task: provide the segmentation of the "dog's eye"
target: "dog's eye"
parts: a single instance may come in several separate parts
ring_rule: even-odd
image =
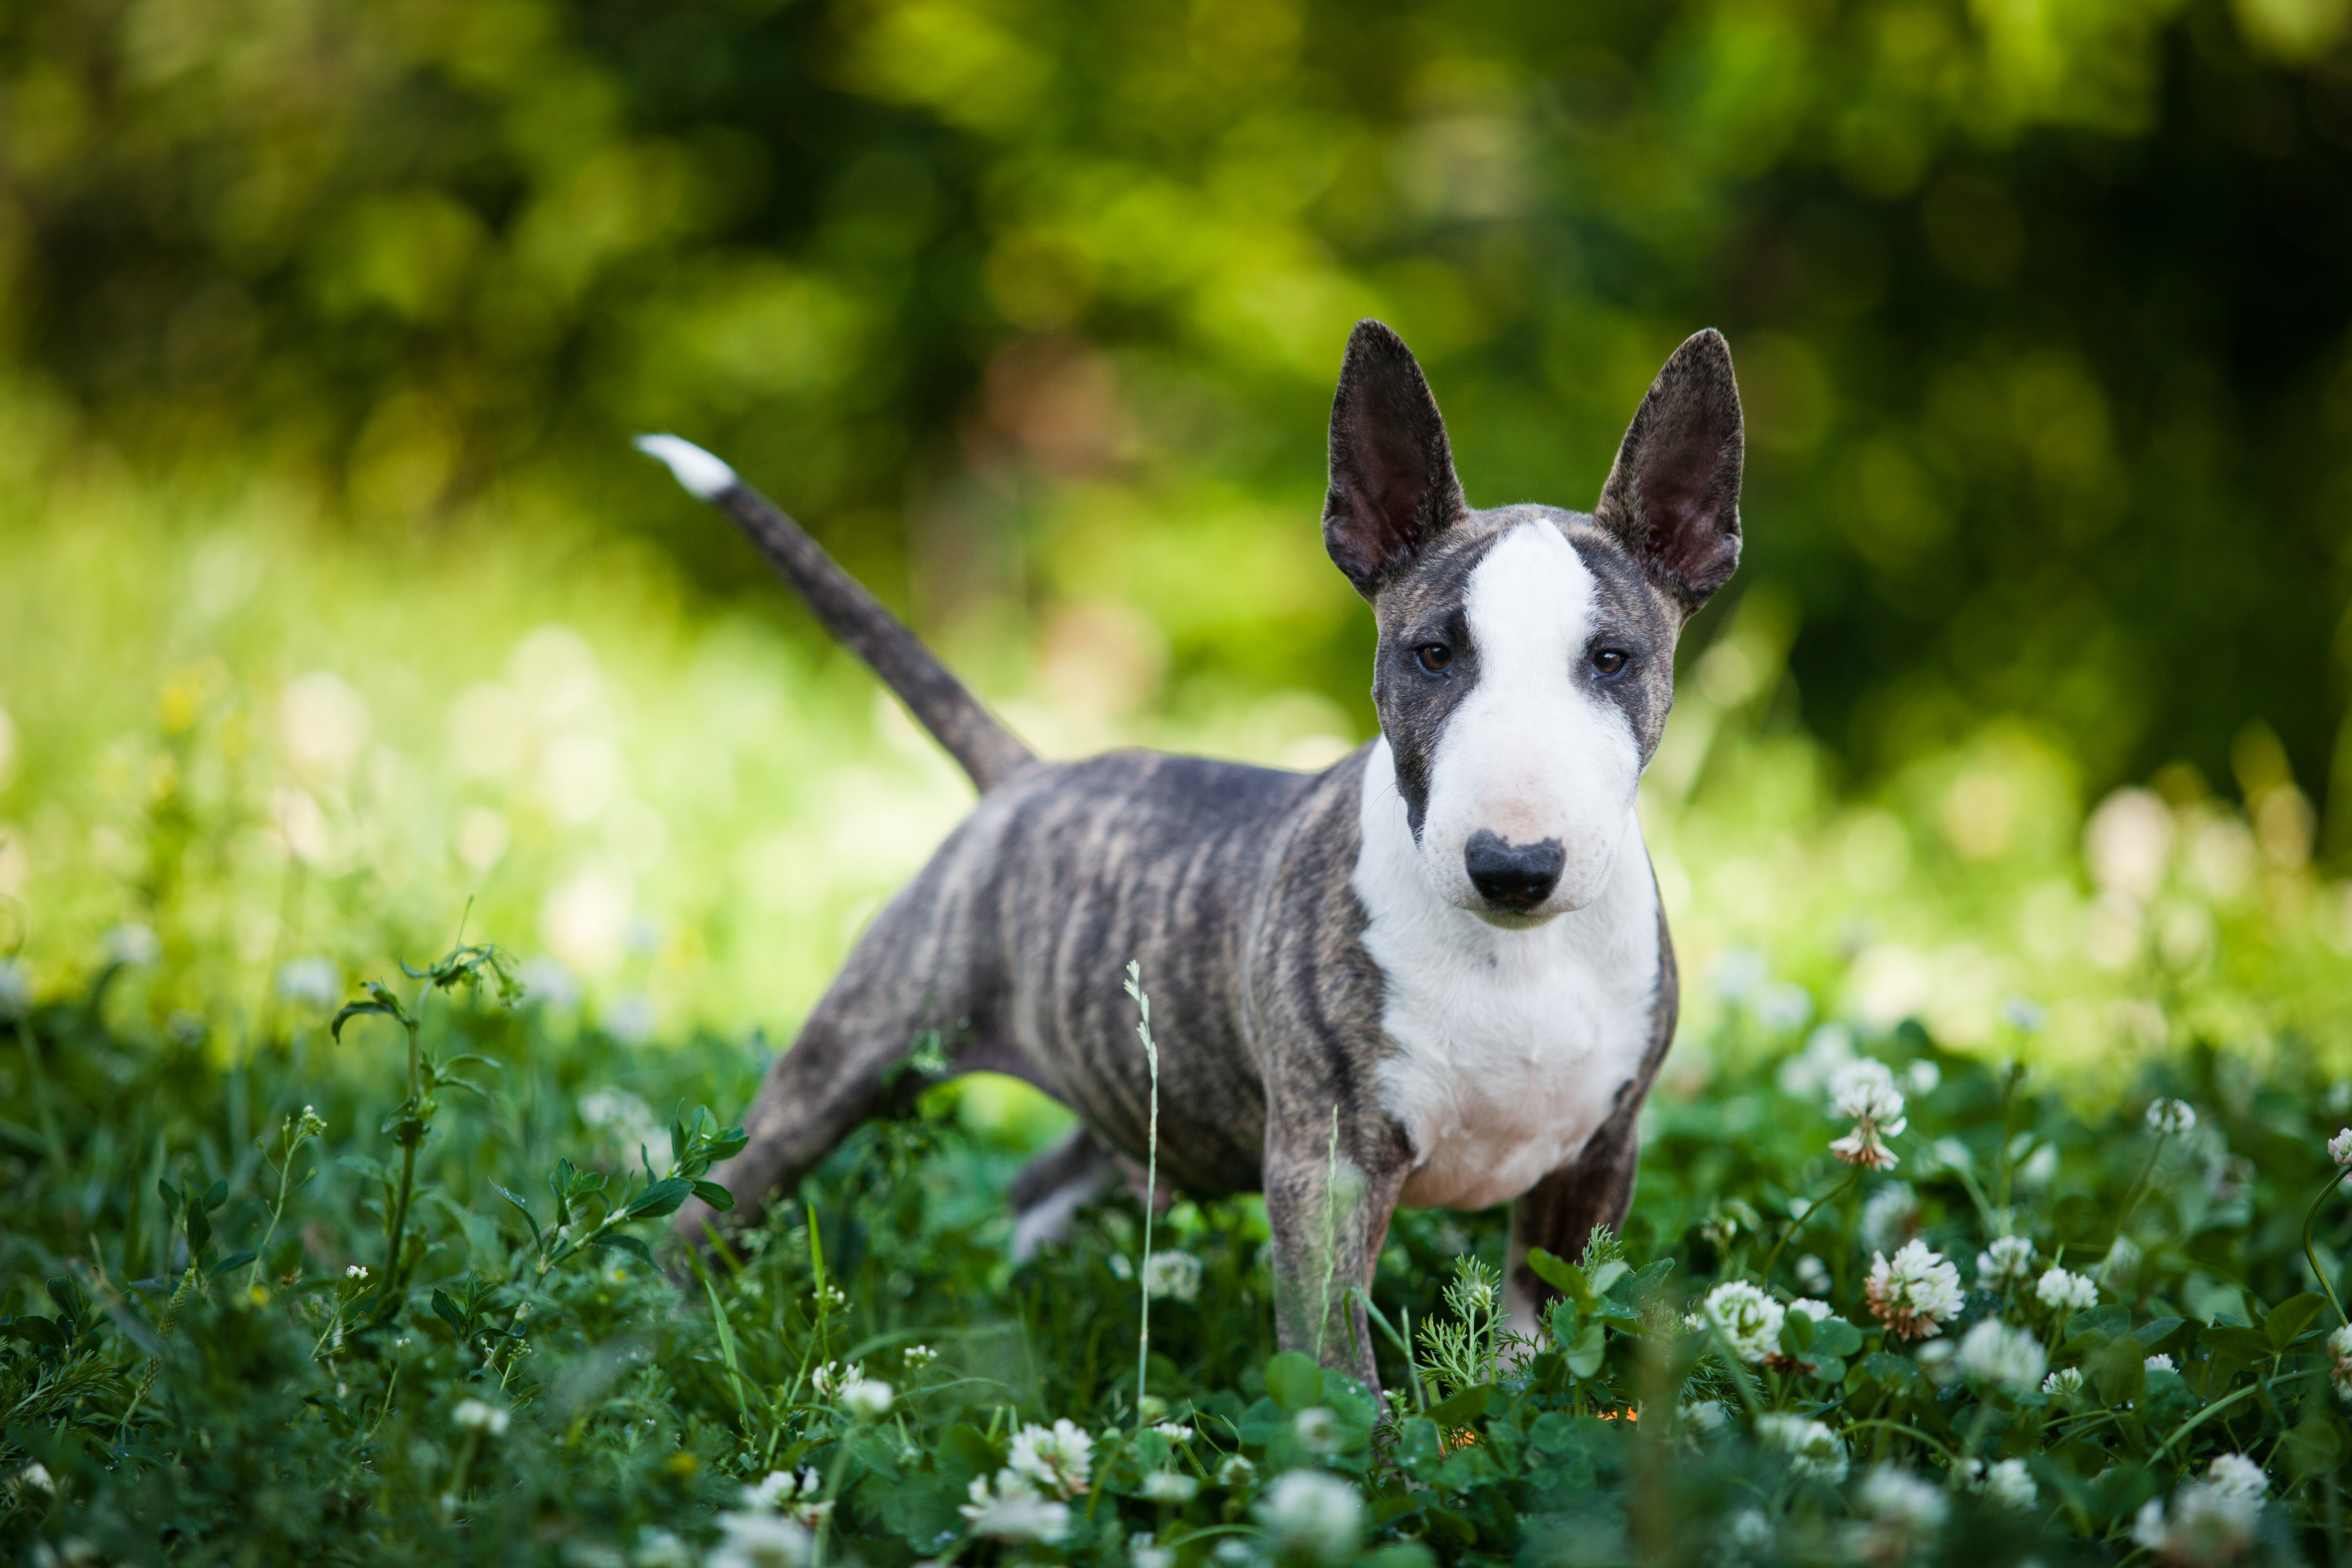
[[[1418,647],[1413,650],[1416,661],[1424,671],[1433,674],[1442,673],[1450,666],[1454,653],[1447,645],[1441,643],[1429,643]]]
[[[1591,667],[1599,673],[1604,676],[1613,675],[1623,669],[1629,661],[1629,655],[1622,649],[1612,648],[1604,648],[1596,651],[1591,657]]]

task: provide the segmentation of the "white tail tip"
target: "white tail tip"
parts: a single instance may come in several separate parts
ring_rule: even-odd
[[[709,502],[738,484],[738,476],[726,463],[702,448],[672,435],[639,435],[633,441],[637,449],[665,463],[684,489],[699,500]]]

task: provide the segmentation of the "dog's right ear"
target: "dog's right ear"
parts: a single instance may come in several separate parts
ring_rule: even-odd
[[[1334,402],[1329,436],[1329,481],[1322,523],[1329,556],[1366,599],[1468,510],[1438,408],[1418,363],[1397,333],[1375,320],[1360,321],[1349,342]]]

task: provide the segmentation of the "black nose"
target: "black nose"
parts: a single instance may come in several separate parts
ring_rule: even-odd
[[[1490,903],[1506,910],[1523,912],[1540,905],[1555,888],[1565,864],[1564,847],[1558,839],[1549,838],[1526,846],[1511,845],[1492,831],[1480,829],[1470,837],[1465,849],[1465,867],[1474,886]]]

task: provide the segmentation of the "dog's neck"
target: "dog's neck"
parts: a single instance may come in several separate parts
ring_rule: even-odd
[[[1383,741],[1369,755],[1360,810],[1363,841],[1351,883],[1368,917],[1363,944],[1383,977],[1382,1030],[1391,1050],[1380,1068],[1382,1107],[1402,1125],[1413,1152],[1413,1168],[1399,1195],[1404,1204],[1475,1209],[1515,1197],[1577,1157],[1639,1071],[1653,1036],[1662,949],[1655,887],[1634,813],[1628,809],[1601,894],[1591,904],[1525,929],[1502,928],[1440,897],[1421,866]]]

